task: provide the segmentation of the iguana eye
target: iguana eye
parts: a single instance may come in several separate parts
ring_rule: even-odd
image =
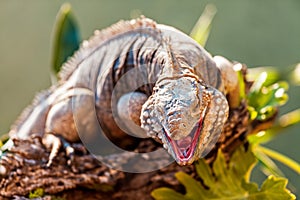
[[[158,89],[162,89],[166,86],[162,85],[157,86],[160,88]]]

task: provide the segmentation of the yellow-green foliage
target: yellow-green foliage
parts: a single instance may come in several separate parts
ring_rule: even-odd
[[[30,192],[29,197],[31,199],[38,198],[44,196],[44,190],[42,188],[38,188],[32,192]]]
[[[62,64],[79,48],[80,40],[81,40],[79,31],[76,20],[75,19],[71,11],[71,5],[67,3],[65,3],[61,8],[57,16],[56,22],[54,30],[54,37],[52,61],[52,68],[55,73],[58,73],[61,69]]]
[[[287,182],[286,178],[276,177],[272,175],[267,178],[259,189],[256,183],[249,182],[250,175],[254,165],[257,162],[250,148],[246,152],[243,147],[241,147],[235,151],[228,164],[226,162],[223,153],[219,151],[216,159],[211,168],[208,164],[206,164],[204,158],[195,164],[198,176],[202,179],[203,184],[199,182],[184,172],[178,172],[175,176],[185,187],[187,193],[182,194],[169,188],[158,188],[152,192],[152,196],[157,200],[165,200],[169,199],[176,200],[202,200],[206,199],[223,200],[225,199],[230,200],[244,199],[259,200],[283,200],[295,199],[295,196],[290,191],[286,189]]]

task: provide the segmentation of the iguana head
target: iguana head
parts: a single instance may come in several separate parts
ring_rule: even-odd
[[[216,142],[221,132],[228,115],[228,104],[226,99],[222,93],[198,80],[192,76],[183,76],[178,78],[166,78],[158,81],[153,89],[153,93],[148,99],[143,106],[141,114],[141,125],[146,131],[149,136],[158,139],[162,142],[164,147],[171,154],[178,164],[183,165],[190,164],[201,157],[205,156],[212,148]]]

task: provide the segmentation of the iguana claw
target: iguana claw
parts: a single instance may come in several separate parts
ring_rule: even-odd
[[[68,163],[69,165],[73,162],[74,158],[74,154],[75,150],[74,149],[70,144],[69,142],[68,142],[63,138],[61,136],[49,133],[45,134],[42,140],[43,143],[46,147],[47,148],[51,149],[47,164],[46,163],[46,167],[50,167],[52,165],[55,158],[58,154],[61,148],[63,148],[65,152],[67,157],[69,158]]]

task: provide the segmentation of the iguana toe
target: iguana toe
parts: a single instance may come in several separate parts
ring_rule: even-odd
[[[67,157],[69,158],[68,161],[68,165],[72,166],[71,165],[71,164],[74,160],[74,154],[75,150],[74,149],[70,144],[69,142],[68,142],[63,138],[57,135],[50,133],[46,133],[42,140],[43,143],[46,147],[47,148],[51,149],[48,161],[46,165],[46,167],[51,167],[61,148],[63,148],[65,152]]]

